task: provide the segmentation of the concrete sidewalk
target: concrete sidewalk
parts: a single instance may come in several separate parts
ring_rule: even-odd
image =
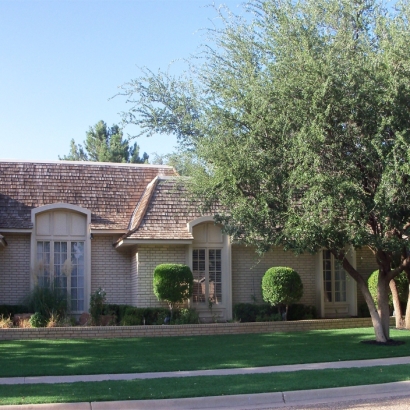
[[[384,366],[406,364],[410,364],[410,357],[398,357],[394,358],[345,361],[303,364],[272,366],[249,368],[217,369],[213,370],[185,371],[119,374],[89,375],[55,376],[20,377],[0,378],[0,384],[46,384],[63,383],[86,382],[110,381],[144,379],[167,378],[201,376],[214,376],[241,375],[261,373],[267,373],[288,372],[304,370],[311,370],[334,369]]]
[[[410,398],[410,381],[349,387],[312,390],[256,394],[249,394],[229,396],[220,396],[180,399],[114,401],[110,402],[94,402],[47,404],[31,405],[1,406],[0,410],[157,410],[161,409],[172,410],[214,410],[218,409],[229,410],[285,409],[297,406],[309,406],[323,404],[347,402],[355,400],[373,400],[382,398],[387,399],[405,396]]]

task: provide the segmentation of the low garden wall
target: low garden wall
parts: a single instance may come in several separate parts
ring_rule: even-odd
[[[101,338],[124,338],[147,337],[182,336],[216,335],[229,334],[264,333],[301,331],[368,327],[372,327],[371,318],[349,318],[345,319],[326,319],[278,322],[221,323],[184,325],[161,325],[139,326],[126,326],[86,327],[79,326],[75,327],[35,328],[20,328],[0,329],[0,340],[48,339],[78,339]],[[391,318],[391,325],[394,325],[394,318]]]

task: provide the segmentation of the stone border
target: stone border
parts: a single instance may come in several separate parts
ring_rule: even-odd
[[[81,339],[104,338],[125,338],[148,337],[212,335],[287,332],[318,330],[371,327],[372,323],[370,318],[349,318],[345,319],[326,319],[280,322],[225,323],[200,324],[188,325],[164,325],[134,326],[76,327],[38,328],[22,328],[0,329],[0,340],[50,339]],[[391,325],[395,324],[393,316],[391,319]]]

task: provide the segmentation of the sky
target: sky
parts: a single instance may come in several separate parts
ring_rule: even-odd
[[[210,5],[213,0],[0,0],[0,159],[29,160],[54,160],[69,153],[70,140],[74,138],[77,144],[84,141],[86,131],[100,120],[106,121],[107,125],[120,124],[120,113],[130,108],[121,95],[113,98],[119,91],[118,87],[138,76],[140,72],[138,67],[147,67],[153,71],[170,69],[175,75],[184,69],[182,60],[199,51],[199,46],[205,42],[204,29],[218,23],[217,12]],[[141,137],[136,140],[142,152],[164,154],[172,152],[176,144],[176,137],[160,135],[149,138]],[[242,14],[241,0],[224,0],[223,3],[236,13]],[[136,130],[125,126],[124,134],[136,135]],[[221,2],[215,1],[215,6],[219,6]]]

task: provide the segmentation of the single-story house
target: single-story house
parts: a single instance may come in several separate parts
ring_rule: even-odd
[[[211,317],[208,300],[213,302],[213,313],[226,320],[232,319],[232,305],[239,303],[262,302],[261,279],[266,270],[273,266],[290,266],[299,272],[304,285],[304,294],[301,303],[315,305],[321,317],[356,316],[363,299],[357,291],[355,282],[344,273],[327,250],[314,254],[297,255],[277,248],[259,257],[253,248],[233,243],[214,222],[212,214],[202,214],[198,203],[189,196],[183,181],[171,166],[59,161],[17,161],[1,160],[0,165],[0,304],[19,304],[35,283],[46,285],[52,280],[70,291],[72,312],[77,315],[89,309],[90,294],[100,287],[106,291],[108,303],[128,304],[139,307],[164,306],[154,297],[152,281],[154,268],[160,263],[181,263],[189,265],[193,271],[195,287],[191,303],[204,319]],[[352,263],[366,276],[375,269],[373,254],[367,249],[352,250],[348,253]]]

